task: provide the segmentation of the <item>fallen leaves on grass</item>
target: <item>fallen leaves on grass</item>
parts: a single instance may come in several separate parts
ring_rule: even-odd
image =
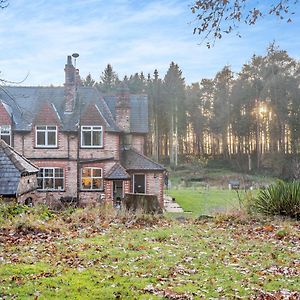
[[[175,292],[169,289],[161,289],[153,287],[153,285],[150,285],[145,288],[144,287],[144,292],[147,293],[149,293],[158,296],[164,297],[165,299],[176,300],[189,300],[193,299],[193,296],[191,294],[187,293],[181,293]]]

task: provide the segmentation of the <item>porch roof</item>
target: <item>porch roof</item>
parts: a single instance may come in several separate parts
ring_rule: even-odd
[[[147,157],[140,153],[132,149],[128,149],[130,150],[123,150],[122,153],[122,164],[125,168],[127,170],[134,170],[139,171],[137,170],[144,171],[158,171],[162,172],[166,169],[163,166]]]
[[[111,180],[129,180],[130,178],[130,176],[126,171],[123,166],[122,166],[118,163],[116,163],[111,169],[106,177],[106,179]]]

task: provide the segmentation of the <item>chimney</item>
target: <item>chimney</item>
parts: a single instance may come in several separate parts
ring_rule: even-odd
[[[122,84],[119,88],[118,91],[116,105],[116,123],[117,125],[123,132],[128,133],[130,132],[130,95],[129,90],[126,84]]]
[[[64,83],[65,90],[65,94],[64,98],[65,102],[65,113],[69,113],[73,112],[74,104],[75,106],[76,86],[76,70],[72,63],[72,58],[71,56],[67,56],[67,63],[65,66],[65,85]]]

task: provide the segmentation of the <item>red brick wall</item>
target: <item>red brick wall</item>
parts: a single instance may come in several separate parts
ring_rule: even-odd
[[[82,114],[81,121],[80,120],[81,125],[93,126],[95,125],[106,126],[106,122],[105,121],[99,112],[98,109],[95,104],[89,104],[86,108]]]
[[[144,147],[145,139],[144,135],[133,134],[132,137],[132,148],[139,152],[143,154],[144,152]]]
[[[163,197],[163,185],[164,183],[163,172],[148,172],[150,173],[146,173],[146,193],[148,194],[152,194],[157,195],[159,203],[163,209],[164,204]]]
[[[54,125],[58,126],[60,125],[60,121],[56,112],[51,104],[47,102],[45,102],[37,114],[34,120],[34,125]]]
[[[11,120],[10,116],[6,110],[2,102],[0,100],[0,125],[10,125],[12,124],[12,120]]]
[[[119,159],[120,139],[118,134],[109,132],[104,132],[103,140],[104,146],[103,148],[80,148],[80,157],[83,158],[106,158],[113,157],[117,160]]]

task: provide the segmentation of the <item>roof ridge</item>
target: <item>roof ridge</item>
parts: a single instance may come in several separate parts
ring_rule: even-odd
[[[25,167],[16,159],[16,156],[18,156],[32,166],[38,170],[39,168],[36,166],[30,161],[27,158],[20,154],[16,151],[4,141],[0,139],[0,146],[9,159],[18,170],[19,171],[22,173],[22,172],[26,171]]]

